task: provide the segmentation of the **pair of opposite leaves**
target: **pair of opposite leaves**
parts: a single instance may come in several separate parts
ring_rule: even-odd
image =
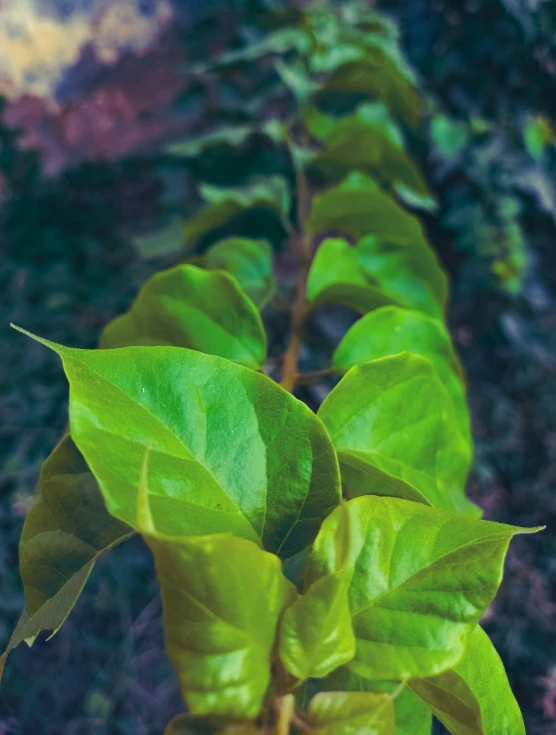
[[[154,551],[165,603],[169,647],[192,712],[255,716],[268,685],[270,653],[273,649],[277,619],[292,600],[293,589],[282,576],[278,558],[258,549],[259,544],[286,557],[310,544],[321,522],[339,502],[339,483],[335,454],[322,424],[306,407],[263,376],[215,357],[173,348],[131,348],[123,350],[91,352],[54,347],[62,357],[72,387],[70,410],[73,436],[95,476],[111,513],[144,534]],[[315,546],[316,560],[322,562],[321,579],[340,574],[354,595],[348,606],[358,650],[349,667],[368,679],[423,677],[442,671],[461,656],[467,635],[492,597],[500,581],[502,558],[515,529],[469,519],[399,500],[364,497],[336,509],[322,527]],[[309,650],[310,634],[302,628],[314,613],[301,615],[290,651]],[[233,570],[223,571],[239,546],[239,556],[232,565],[242,579],[234,578]],[[195,541],[186,538],[200,533],[217,535]],[[462,579],[454,579],[453,567],[460,562]],[[423,529],[428,537],[435,522],[439,532],[426,542]],[[227,581],[245,593],[235,597]],[[311,605],[310,596],[300,598],[298,605]],[[273,611],[261,625],[263,608]],[[344,631],[339,637],[344,646],[350,635]],[[219,535],[229,530],[242,539]],[[367,594],[368,606],[356,610]],[[398,615],[405,625],[391,623]],[[421,644],[423,657],[414,657]],[[436,592],[430,593],[432,577]]]

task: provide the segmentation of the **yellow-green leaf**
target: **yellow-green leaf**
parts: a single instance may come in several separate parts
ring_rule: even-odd
[[[501,581],[505,554],[511,538],[516,534],[533,531],[469,518],[400,499],[365,496],[343,503],[325,520],[314,544],[310,580],[342,573],[348,588],[348,596],[356,642],[356,655],[347,667],[366,680],[401,680],[434,676],[454,666],[462,657],[470,634],[492,599]]]
[[[117,318],[105,328],[101,341],[101,347],[106,349],[142,345],[170,345],[189,348],[220,356],[254,369],[260,368],[266,358],[266,335],[258,311],[252,302],[245,294],[234,277],[223,271],[206,271],[194,265],[180,265],[169,270],[158,273],[151,277],[141,289],[129,312]]]
[[[463,491],[471,460],[471,448],[460,432],[450,398],[435,372],[430,361],[420,356],[406,352],[360,364],[350,369],[321,405],[319,413],[339,453],[342,469],[349,468],[343,478],[353,496],[367,493],[397,496],[417,501],[416,491],[432,505],[443,509],[475,513],[474,506],[466,500]]]
[[[261,240],[256,240],[236,237],[223,240],[216,243],[206,251],[204,258],[204,266],[212,270],[225,270],[234,276],[243,290],[251,299],[259,309],[264,308],[276,291],[276,284],[272,274],[272,249],[268,242]]]
[[[406,351],[428,358],[452,400],[461,432],[466,438],[470,439],[469,413],[467,408],[465,387],[462,367],[453,347],[449,333],[443,323],[418,312],[393,306],[386,306],[366,315],[356,323],[347,333],[333,355],[332,370],[344,373],[352,367],[360,363]]]
[[[279,619],[284,610],[296,597],[295,587],[282,575],[280,560],[274,555],[263,551],[254,543],[225,534],[172,541],[147,535],[147,540],[153,552],[162,592],[168,654],[178,675],[183,695],[190,712],[195,715],[219,715],[229,717],[255,718],[260,712],[270,683],[272,663]]]
[[[113,350],[76,350],[39,340],[61,356],[70,384],[70,419],[72,436],[96,478],[111,513],[138,530],[180,536],[228,532],[257,542],[287,558],[311,543],[322,521],[341,499],[336,453],[322,423],[311,410],[267,377],[218,357],[175,347],[132,347]]]
[[[392,698],[388,695],[365,692],[322,692],[314,696],[309,706],[308,719],[311,728],[322,735],[396,735],[393,702]]]
[[[435,716],[440,719],[453,735],[525,735],[525,729],[521,712],[510,688],[502,662],[485,632],[478,625],[470,636],[465,653],[459,662],[451,669],[436,677],[425,679],[416,679],[410,682],[410,686],[416,693],[430,708]]]
[[[345,584],[340,576],[331,575],[315,582],[285,613],[280,626],[279,656],[286,670],[299,679],[326,677],[331,671],[352,659],[355,653],[355,639],[353,634]]]

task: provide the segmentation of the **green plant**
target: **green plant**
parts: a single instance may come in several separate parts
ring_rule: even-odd
[[[138,532],[153,552],[163,598],[167,646],[190,713],[170,722],[166,735],[194,731],[369,733],[419,735],[430,732],[433,713],[456,735],[524,734],[523,721],[494,648],[478,623],[500,584],[505,553],[514,534],[532,531],[485,521],[463,492],[473,453],[463,373],[444,322],[448,282],[418,220],[406,207],[432,209],[435,204],[404,146],[403,128],[419,124],[419,100],[413,76],[400,55],[392,25],[358,6],[344,6],[340,20],[327,6],[300,13],[259,42],[220,60],[221,68],[269,57],[298,107],[287,106],[283,119],[217,132],[172,151],[197,161],[222,142],[237,147],[262,138],[282,165],[263,176],[250,173],[234,186],[202,185],[205,206],[186,223],[186,240],[199,244],[197,256],[149,279],[129,311],[106,327],[99,350],[76,350],[38,339],[60,355],[70,384],[70,430],[44,465],[37,499],[26,520],[19,552],[26,607],[3,658],[23,640],[31,643],[42,630],[59,631],[101,554]],[[309,373],[299,372],[300,355],[311,316],[327,303],[345,305],[361,315],[336,347],[328,367]],[[275,374],[260,311],[272,304],[281,309],[289,287],[286,259],[297,264],[289,340],[279,359],[280,386],[263,372]],[[245,235],[246,216],[255,214],[287,236],[288,246],[275,270],[285,276],[276,284],[270,244]],[[327,379],[342,376],[315,413],[292,394],[298,385]]]

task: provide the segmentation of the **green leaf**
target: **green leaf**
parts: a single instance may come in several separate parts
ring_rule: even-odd
[[[222,271],[214,272],[204,270],[193,265],[180,265],[172,269],[160,272],[151,277],[141,289],[129,312],[116,319],[105,328],[101,341],[101,347],[106,349],[142,345],[170,345],[189,348],[220,356],[254,369],[259,369],[266,359],[266,335],[257,309],[239,286],[235,278]]]
[[[360,364],[352,368],[321,404],[319,413],[339,454],[343,478],[351,495],[371,493],[379,495],[393,495],[412,500],[423,496],[429,504],[447,510],[472,511],[475,507],[464,498],[463,491],[471,460],[471,447],[460,433],[449,396],[439,380],[429,360],[407,352]]]
[[[428,679],[414,679],[409,685],[430,708],[435,716],[440,719],[453,735],[525,735],[525,728],[519,707],[511,691],[503,665],[494,647],[482,629],[477,626],[470,636],[464,656],[453,668],[436,677]]]
[[[147,535],[147,541],[153,552],[162,593],[168,654],[176,670],[187,706],[192,714],[253,718],[259,714],[270,683],[272,662],[279,619],[283,611],[296,597],[295,587],[282,575],[280,560],[274,555],[263,551],[254,543],[225,534],[170,541]]]
[[[229,271],[236,279],[242,288],[259,309],[263,309],[273,296],[276,290],[276,285],[272,272],[272,248],[266,241],[235,237],[220,241],[208,249],[204,257],[204,265],[211,270],[219,269]]]
[[[446,277],[429,248],[384,241],[371,236],[362,239],[355,247],[340,238],[328,238],[321,244],[312,263],[307,285],[307,294],[309,302],[315,305],[327,302],[341,303],[354,309],[363,314],[389,304],[403,305],[420,310],[436,318],[442,318],[447,294]]]
[[[407,67],[402,68],[403,61],[398,53],[391,48],[379,48],[378,44],[373,48],[367,49],[366,58],[351,60],[343,64],[333,71],[323,86],[321,95],[330,92],[361,95],[384,101],[390,110],[412,128],[417,128],[420,118],[421,102],[412,77]]]
[[[443,323],[417,312],[392,306],[386,306],[364,316],[349,330],[333,355],[332,369],[341,373],[360,363],[396,354],[403,351],[408,351],[429,359],[453,403],[461,433],[469,440],[471,436],[462,367],[452,345],[450,336]]]
[[[185,243],[183,233],[185,221],[181,216],[173,216],[164,227],[154,234],[135,236],[132,239],[133,244],[141,256],[146,259],[159,257],[176,254],[184,249]]]
[[[554,132],[550,120],[541,114],[527,118],[523,130],[523,135],[526,148],[531,157],[538,161],[542,160],[546,146],[554,141]]]
[[[418,220],[403,209],[388,195],[384,193],[375,181],[362,173],[354,172],[348,176],[338,185],[327,190],[314,198],[307,225],[308,234],[315,235],[340,230],[358,240],[356,260],[365,279],[373,278],[385,290],[389,299],[436,317],[442,317],[448,294],[447,278],[434,253],[427,242]]]
[[[341,577],[333,575],[319,580],[312,585],[285,613],[281,623],[278,654],[285,668],[298,679],[319,678],[327,676],[331,671],[352,659],[355,653],[355,644],[347,598],[347,591]]]
[[[44,464],[39,481],[39,493],[25,521],[20,544],[20,569],[25,595],[25,609],[9,642],[7,650],[0,659],[0,674],[9,652],[24,640],[31,644],[41,631],[46,630],[57,632],[65,621],[80,595],[98,558],[133,533],[131,528],[112,517],[107,511],[102,495],[94,478],[69,435],[62,439]]]
[[[463,122],[455,121],[442,114],[438,114],[433,117],[431,124],[431,135],[432,139],[440,153],[447,158],[451,158],[455,156],[463,150],[467,144],[469,139],[469,127]]]
[[[201,196],[210,203],[187,221],[183,234],[186,241],[193,242],[210,231],[223,225],[240,213],[250,209],[257,208],[269,209],[285,220],[288,213],[290,204],[290,194],[287,182],[280,176],[273,176],[265,178],[259,178],[244,186],[231,188],[206,185],[201,186]]]
[[[164,735],[216,735],[219,733],[222,735],[256,735],[261,732],[252,721],[235,721],[220,717],[210,717],[196,716],[189,714],[182,714],[174,718],[165,729]]]
[[[342,666],[330,674],[322,683],[326,691],[363,691],[395,695],[394,702],[394,711],[396,727],[395,731],[396,735],[431,735],[432,721],[432,715],[430,710],[416,694],[406,685],[401,690],[398,682],[378,681],[369,681],[349,670],[348,666]]]
[[[386,107],[380,103],[372,103],[359,106],[355,114],[336,121],[331,129],[326,130],[326,148],[312,160],[312,166],[320,170],[327,179],[337,181],[354,169],[362,170],[375,176],[401,197],[407,204],[429,210],[434,209],[436,204],[417,168],[405,150],[401,133],[390,117]]]
[[[218,357],[175,347],[133,347],[114,350],[80,350],[68,348],[38,339],[61,356],[70,384],[70,419],[73,437],[100,486],[110,512],[139,531],[181,536],[229,532],[262,544],[269,550],[289,557],[310,544],[323,520],[340,500],[339,475],[335,451],[321,421],[303,404],[265,376]]]
[[[310,580],[341,572],[348,587],[348,596],[356,642],[356,655],[348,665],[350,670],[369,680],[399,680],[436,675],[455,665],[464,653],[468,637],[494,596],[502,578],[504,557],[512,535],[533,531],[469,518],[399,499],[364,496],[342,504],[324,522],[314,544]]]
[[[396,735],[393,702],[391,696],[364,692],[347,693],[343,692],[322,692],[314,696],[309,706],[308,719],[311,728],[322,735]]]
[[[363,270],[358,263],[358,250],[343,239],[335,238],[325,240],[320,246],[312,262],[307,284],[307,298],[310,304],[315,305],[328,302],[341,303],[363,313],[392,302],[381,288],[379,282]]]
[[[164,150],[168,155],[179,158],[194,158],[202,154],[212,147],[226,145],[236,148],[244,143],[253,135],[263,135],[275,142],[282,142],[284,138],[284,132],[281,122],[272,120],[262,125],[252,125],[230,126],[216,130],[204,135],[167,145]]]

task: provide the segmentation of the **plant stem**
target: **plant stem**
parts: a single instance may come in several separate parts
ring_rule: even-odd
[[[294,695],[290,693],[276,699],[275,704],[277,715],[274,731],[275,735],[289,735],[291,719],[294,713],[295,703]]]
[[[302,328],[307,313],[306,286],[312,257],[311,246],[311,240],[305,234],[305,221],[309,206],[310,196],[305,175],[301,167],[296,165],[297,213],[299,236],[291,239],[292,246],[297,252],[299,260],[299,267],[296,290],[296,298],[292,308],[292,316],[291,335],[289,343],[284,354],[282,379],[281,386],[286,390],[292,393],[296,385],[298,353],[302,342]]]
[[[306,283],[308,272],[308,265],[302,262],[298,272],[297,285],[297,295],[292,310],[292,318],[291,335],[289,343],[284,354],[283,365],[283,372],[281,386],[287,391],[292,392],[296,384],[298,354],[302,340],[302,329],[306,313]]]
[[[332,374],[332,370],[329,368],[303,373],[297,373],[295,379],[297,385],[311,385],[317,382],[322,378],[328,376]]]

